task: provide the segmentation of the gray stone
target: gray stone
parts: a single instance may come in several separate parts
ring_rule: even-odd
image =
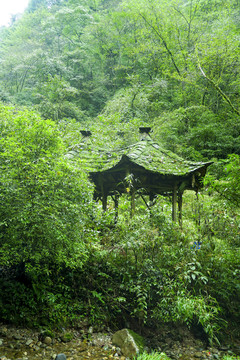
[[[26,342],[26,345],[29,346],[33,343],[33,340],[32,339],[28,339]]]
[[[65,354],[58,354],[55,359],[56,360],[66,360],[67,359]]]
[[[52,340],[51,337],[47,336],[44,338],[44,344],[48,345],[48,346],[52,344]]]
[[[93,327],[91,325],[88,330],[88,334],[93,334]]]
[[[108,346],[108,348],[111,344],[111,336],[106,334],[100,333],[93,333],[91,337],[91,343],[89,343],[93,346],[97,346],[99,347]]]
[[[113,335],[112,342],[115,345],[120,347],[122,352],[123,356],[127,357],[131,357],[129,358],[136,356],[140,351],[139,347],[134,339],[133,335],[129,331],[128,329],[123,329],[119,331],[118,331]]]

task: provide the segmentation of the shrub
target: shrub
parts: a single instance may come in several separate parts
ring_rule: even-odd
[[[170,359],[165,353],[161,353],[153,352],[149,354],[145,352],[144,353],[137,356],[136,359],[137,360],[170,360]]]
[[[65,291],[63,277],[60,271],[76,267],[80,268],[87,261],[89,250],[89,243],[95,241],[95,233],[89,227],[92,212],[91,197],[91,187],[76,161],[69,161],[65,155],[67,151],[62,140],[56,124],[49,120],[43,120],[35,113],[26,110],[20,111],[16,109],[0,105],[0,207],[0,265],[3,269],[2,276],[8,279],[8,287],[12,278],[11,287],[16,286],[16,296],[28,298],[29,310],[34,301],[41,304],[45,304],[45,311],[51,309],[60,314],[58,295],[51,295],[53,287],[62,286],[61,293]],[[5,320],[10,314],[5,311],[11,304],[11,299],[4,295],[0,314]],[[25,305],[21,311],[26,315]],[[15,303],[21,303],[21,299]],[[26,295],[22,296],[26,290]]]

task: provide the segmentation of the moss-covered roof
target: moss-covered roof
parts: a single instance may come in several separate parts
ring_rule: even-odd
[[[123,157],[127,157],[129,161],[144,168],[145,170],[164,175],[183,176],[192,173],[197,170],[207,166],[211,164],[211,162],[193,162],[185,160],[179,156],[163,148],[149,137],[149,138],[143,140],[126,148],[110,154],[102,154],[102,158],[100,157],[96,162],[94,171],[92,168],[91,172],[100,172],[109,171],[119,163]]]
[[[140,141],[125,148],[113,151],[97,148],[90,141],[79,144],[73,148],[69,152],[67,156],[72,157],[78,156],[82,167],[88,173],[91,180],[95,185],[95,192],[96,198],[108,194],[122,193],[126,192],[129,177],[127,176],[131,175],[132,186],[137,190],[143,191],[147,194],[168,194],[172,192],[174,187],[177,186],[178,190],[182,192],[186,189],[197,191],[202,185],[202,179],[204,178],[207,168],[212,162],[193,162],[184,159],[170,151],[165,149],[159,144],[153,141],[148,134]]]

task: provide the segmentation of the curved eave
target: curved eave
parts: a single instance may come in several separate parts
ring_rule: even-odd
[[[124,170],[124,165],[126,165],[125,169],[129,168],[130,173],[131,172],[131,168],[136,167],[143,172],[149,172],[153,174],[156,174],[164,176],[185,177],[194,173],[199,172],[203,177],[205,174],[208,166],[210,166],[213,162],[199,163],[195,163],[183,164],[188,168],[184,171],[173,169],[170,168],[168,171],[160,168],[156,166],[155,167],[149,166],[144,166],[141,161],[131,159],[130,156],[124,154],[119,161],[115,165],[100,171],[96,171],[90,172],[90,177],[100,175],[106,174],[117,171]]]

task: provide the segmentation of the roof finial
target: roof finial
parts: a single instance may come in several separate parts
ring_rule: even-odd
[[[92,135],[91,131],[85,130],[80,130],[81,133],[83,137],[90,137]]]
[[[151,138],[150,134],[151,130],[151,127],[139,127],[139,131],[142,136],[141,135],[141,140],[150,140]]]
[[[139,132],[142,134],[147,134],[150,135],[148,134],[152,131],[151,127],[139,127]]]

